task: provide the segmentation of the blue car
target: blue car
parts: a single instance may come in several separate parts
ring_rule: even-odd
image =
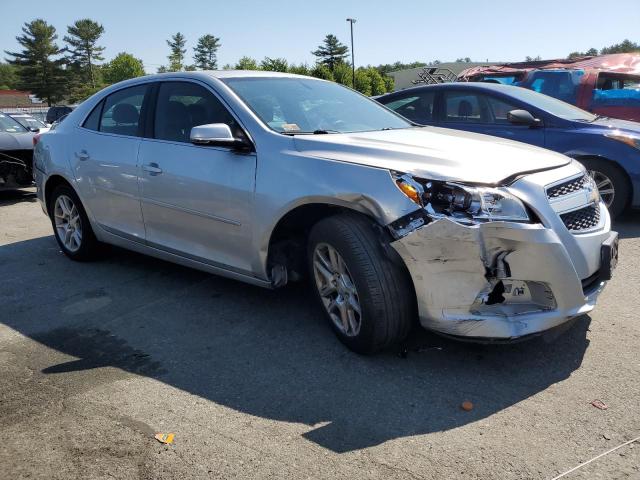
[[[449,83],[445,84],[420,86],[380,96],[376,100],[417,124],[457,129],[500,137],[535,145],[559,152],[579,160],[590,172],[597,184],[601,195],[613,217],[618,216],[627,206],[640,207],[640,123],[598,116],[556,99],[524,88],[492,83]]]

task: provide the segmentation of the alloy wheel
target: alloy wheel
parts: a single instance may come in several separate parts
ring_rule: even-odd
[[[599,191],[601,197],[608,209],[611,206],[614,200],[615,196],[615,190],[613,182],[608,176],[601,172],[593,170],[590,170],[588,173],[593,179]]]
[[[316,285],[323,304],[333,322],[340,332],[349,337],[357,336],[360,331],[362,318],[359,296],[351,275],[344,260],[335,248],[325,243],[320,243],[315,248],[313,255],[313,268]]]
[[[59,195],[56,200],[54,206],[54,217],[56,233],[59,239],[66,248],[73,253],[80,249],[82,242],[82,225],[79,211],[74,202],[68,195]]]

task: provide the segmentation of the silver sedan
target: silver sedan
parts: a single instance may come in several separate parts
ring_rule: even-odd
[[[39,137],[35,152],[35,172],[39,199],[52,224],[61,250],[75,261],[93,259],[102,243],[108,243],[260,286],[274,289],[308,275],[331,327],[347,346],[360,353],[374,352],[401,342],[417,319],[425,327],[449,335],[484,341],[507,340],[544,332],[592,309],[617,260],[617,237],[594,183],[579,164],[564,156],[538,148],[488,136],[415,125],[373,101],[335,83],[299,76],[266,72],[223,71],[154,75],[113,85],[84,102],[54,130]]]

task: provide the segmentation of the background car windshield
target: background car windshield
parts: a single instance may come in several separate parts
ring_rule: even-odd
[[[598,117],[586,111],[562,101],[549,96],[542,94],[524,88],[514,87],[508,92],[510,96],[532,105],[551,114],[561,118],[569,120],[593,121]]]
[[[224,80],[257,115],[262,121],[275,131],[286,133],[323,131],[343,133],[404,128],[411,127],[410,123],[371,100],[351,90],[333,83],[316,80],[296,78],[231,78]]]
[[[0,114],[0,132],[13,133],[23,133],[27,131],[27,129],[18,123],[18,122],[4,114]]]

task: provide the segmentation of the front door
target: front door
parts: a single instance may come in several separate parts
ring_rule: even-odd
[[[149,85],[140,85],[116,91],[108,96],[96,106],[73,137],[70,145],[69,157],[83,203],[100,226],[111,233],[136,241],[144,242],[145,234],[139,200],[137,159],[141,135],[144,101],[150,90]]]
[[[515,109],[522,109],[522,107],[496,96],[477,92],[445,90],[442,94],[442,111],[439,126],[490,135],[543,147],[545,143],[544,128],[511,124],[507,118],[508,112]]]
[[[256,163],[256,153],[242,154],[229,148],[195,145],[189,142],[191,127],[218,122],[228,124],[236,135],[241,135],[240,127],[228,110],[212,92],[202,85],[194,82],[173,81],[161,83],[158,90],[152,138],[143,139],[139,150],[141,199],[147,242],[150,246],[181,255],[202,262],[243,272],[250,271],[250,260],[246,254],[251,247],[251,231]]]

